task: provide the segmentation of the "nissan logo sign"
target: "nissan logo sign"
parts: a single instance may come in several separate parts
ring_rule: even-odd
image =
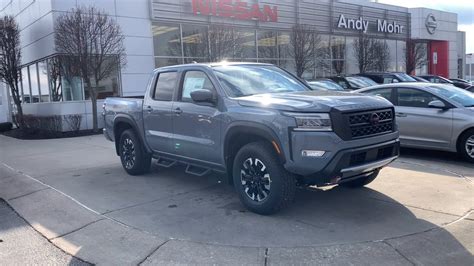
[[[425,23],[427,30],[430,34],[434,34],[438,26],[438,24],[435,16],[431,13],[427,16]]]
[[[376,113],[372,113],[370,117],[370,121],[371,125],[373,125],[374,126],[379,124],[380,120],[380,116]]]

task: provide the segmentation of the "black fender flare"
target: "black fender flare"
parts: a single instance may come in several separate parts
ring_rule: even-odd
[[[116,151],[117,155],[119,155],[118,144],[120,138],[121,137],[116,135],[117,125],[120,123],[124,123],[128,125],[136,132],[139,139],[141,143],[145,149],[148,153],[152,153],[151,149],[148,146],[145,140],[144,136],[144,132],[141,131],[136,122],[131,116],[120,114],[115,117],[113,125],[113,130],[114,134]]]
[[[224,134],[223,150],[223,154],[227,160],[227,154],[232,138],[236,135],[249,133],[263,138],[267,140],[273,144],[273,141],[278,146],[279,152],[277,150],[277,154],[282,164],[286,163],[286,159],[285,152],[282,145],[281,141],[277,134],[269,127],[263,124],[258,123],[254,122],[234,122],[227,128]]]

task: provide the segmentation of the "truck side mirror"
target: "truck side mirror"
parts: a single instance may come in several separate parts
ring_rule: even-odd
[[[194,102],[202,103],[203,102],[213,103],[215,102],[214,98],[214,94],[210,90],[204,89],[199,89],[201,90],[196,90],[192,92],[191,93],[191,97]]]

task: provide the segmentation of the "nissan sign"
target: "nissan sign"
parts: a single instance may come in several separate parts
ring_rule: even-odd
[[[232,18],[243,20],[255,20],[265,22],[278,22],[278,7],[266,4],[260,5],[256,3],[252,4],[239,0],[192,0],[192,7],[194,15],[213,16]]]
[[[427,16],[425,23],[425,27],[426,25],[427,30],[430,34],[434,34],[438,26],[438,24],[435,16],[431,13]]]

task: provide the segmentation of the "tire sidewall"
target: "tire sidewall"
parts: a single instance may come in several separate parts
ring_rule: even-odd
[[[458,144],[458,153],[466,160],[472,163],[474,163],[474,158],[470,157],[468,153],[467,154],[466,145],[467,141],[470,137],[474,136],[474,129],[470,129],[472,130],[469,130],[462,135]]]
[[[233,179],[235,188],[242,202],[244,202],[245,206],[254,212],[262,214],[269,214],[273,213],[273,209],[282,199],[283,194],[280,192],[284,189],[285,183],[282,176],[284,169],[275,158],[275,156],[268,147],[262,149],[258,147],[257,143],[251,143],[243,147],[236,155],[233,166]],[[240,173],[243,162],[249,158],[258,159],[265,165],[270,176],[271,181],[270,192],[265,200],[261,202],[256,202],[249,198],[245,192],[241,182],[241,178]]]
[[[146,163],[145,160],[146,159],[141,144],[136,135],[133,131],[129,130],[125,130],[121,135],[119,145],[119,152],[122,165],[124,169],[128,174],[133,175],[138,175],[144,173],[144,167]],[[128,137],[132,142],[134,146],[135,152],[135,163],[133,167],[129,169],[125,167],[124,159],[122,153],[123,145],[122,147],[124,140]]]

